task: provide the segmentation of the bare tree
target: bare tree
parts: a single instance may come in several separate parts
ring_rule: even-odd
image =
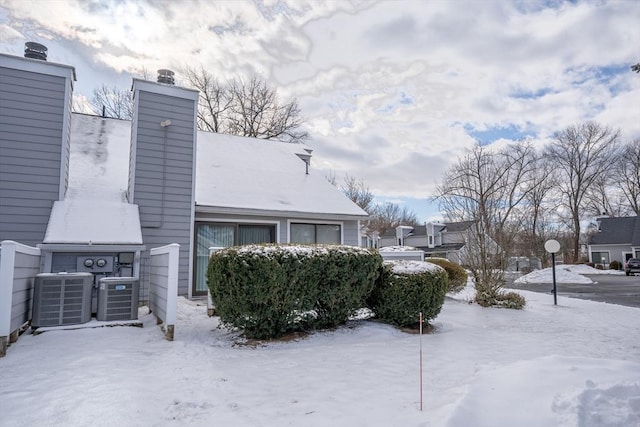
[[[94,114],[112,118],[123,119],[131,119],[133,115],[133,100],[131,91],[125,89],[121,89],[114,85],[108,86],[104,84],[93,91],[91,103],[91,108]]]
[[[529,172],[522,205],[520,209],[523,226],[522,230],[520,250],[520,254],[545,258],[544,242],[548,239],[553,232],[552,222],[554,218],[552,212],[557,211],[557,203],[553,195],[553,191],[557,184],[557,180],[555,176],[553,165],[547,158],[536,156],[534,165]]]
[[[559,174],[559,189],[562,195],[562,202],[570,214],[569,222],[573,238],[573,262],[577,261],[579,257],[581,227],[580,223],[589,189],[601,181],[606,181],[617,156],[619,141],[619,131],[604,127],[595,122],[590,121],[579,125],[571,126],[555,134],[555,142],[546,147],[545,154],[556,166]]]
[[[522,226],[517,208],[522,203],[531,187],[529,184],[531,172],[536,164],[531,145],[527,142],[520,142],[495,153],[485,146],[477,145],[463,156],[445,174],[441,182],[437,187],[437,197],[448,219],[460,221],[467,220],[473,221],[464,252],[465,263],[476,279],[476,289],[479,297],[485,300],[495,298],[503,285],[503,272],[518,229]]]
[[[617,164],[616,170],[617,180],[621,190],[629,204],[631,209],[636,215],[640,215],[640,137],[624,146],[621,153],[620,160]]]
[[[232,98],[227,87],[223,85],[209,72],[202,65],[200,68],[184,67],[183,74],[187,84],[200,92],[197,117],[199,129],[216,133],[220,133],[226,131],[223,127],[225,114],[229,111],[232,102]]]
[[[369,222],[368,229],[376,232],[380,235],[400,225],[409,225],[413,226],[418,225],[418,220],[416,214],[410,209],[406,207],[401,207],[397,204],[389,202],[384,203],[373,206]]]
[[[344,178],[344,183],[341,187],[342,192],[356,204],[361,208],[368,213],[372,212],[374,196],[367,185],[364,181],[348,174],[346,174]]]
[[[231,104],[227,118],[227,131],[232,134],[267,139],[281,139],[290,142],[302,142],[308,138],[308,132],[301,130],[303,122],[297,100],[293,100],[288,103],[280,105],[276,91],[268,86],[265,81],[258,77],[254,77],[247,81],[239,78],[232,80],[229,86]]]
[[[283,104],[278,99],[277,91],[268,85],[263,79],[256,77],[246,80],[236,78],[225,84],[220,82],[208,71],[203,67],[198,68],[186,67],[182,71],[188,85],[200,91],[200,96],[198,108],[198,127],[202,130],[266,139],[277,139],[289,142],[302,142],[309,138],[308,133],[302,129],[303,119],[296,99]]]

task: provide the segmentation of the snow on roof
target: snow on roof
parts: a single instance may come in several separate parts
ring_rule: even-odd
[[[365,218],[367,214],[328,182],[321,174],[312,170],[305,174],[305,162],[297,155],[308,156],[308,146],[295,144],[203,132],[198,132],[196,187],[196,205],[223,208],[247,209],[270,212],[341,215]],[[128,182],[131,129],[130,121],[74,113],[71,118],[69,182],[64,201],[55,202],[43,243],[142,244],[138,207],[126,201]]]
[[[118,120],[78,114],[72,114],[71,123],[69,181],[65,199],[54,203],[43,243],[104,244],[142,244],[138,206],[126,202],[126,192],[128,180],[130,129],[131,125],[129,121]]]
[[[203,132],[198,132],[198,139],[196,181],[196,205],[204,206],[243,209],[258,209],[263,211],[311,214],[328,214],[366,217],[367,213],[357,206],[340,191],[329,183],[321,173],[310,168],[309,174],[305,174],[305,162],[296,155],[308,155],[305,145]]]

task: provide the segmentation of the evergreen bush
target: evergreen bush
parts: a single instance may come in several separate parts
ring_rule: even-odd
[[[245,337],[263,339],[279,337],[289,332],[334,326],[345,322],[352,313],[363,306],[366,298],[370,293],[383,261],[377,252],[361,248],[347,246],[295,245],[250,245],[239,247],[227,248],[212,255],[208,267],[208,285],[221,322],[244,330]]]
[[[448,284],[447,272],[442,268],[433,264],[419,261],[386,261],[372,293],[368,301],[369,306],[376,314],[377,318],[397,326],[406,327],[412,327],[418,325],[419,313],[423,314],[423,322],[427,323],[438,315],[442,307]]]
[[[522,309],[526,304],[525,298],[516,292],[504,292],[501,291],[497,292],[477,292],[476,297],[476,302],[483,307],[493,307],[515,309]]]
[[[444,258],[425,258],[425,261],[435,264],[445,269],[448,277],[448,284],[447,293],[457,293],[461,291],[465,288],[467,281],[467,273],[460,265]]]

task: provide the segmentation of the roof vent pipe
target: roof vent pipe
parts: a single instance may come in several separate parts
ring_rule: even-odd
[[[166,69],[159,69],[158,71],[157,82],[166,84],[173,85],[175,84],[175,80],[174,77],[175,73],[173,71]]]
[[[45,61],[47,60],[47,47],[41,44],[34,42],[26,42],[25,44],[24,57],[34,59]]]

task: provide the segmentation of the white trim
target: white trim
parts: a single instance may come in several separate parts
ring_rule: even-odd
[[[145,250],[147,246],[141,245],[136,245],[126,244],[120,245],[116,244],[112,245],[98,245],[76,244],[38,244],[37,248],[44,251],[67,252],[106,252],[104,251],[113,252],[123,252],[127,251],[132,252]]]
[[[70,139],[71,117],[71,113],[73,89],[73,84],[71,80],[67,78],[65,81],[65,89],[63,113],[63,122],[61,148],[60,171],[60,179],[58,200],[64,200],[66,193],[69,173],[70,155]]]
[[[199,91],[194,89],[190,89],[177,86],[159,83],[155,83],[144,79],[133,78],[133,87],[137,90],[143,90],[147,92],[174,97],[192,100],[197,102],[199,99]]]
[[[191,300],[192,296],[193,278],[195,254],[194,255],[195,239],[195,203],[196,181],[197,157],[197,117],[198,105],[197,101],[192,105],[194,106],[193,125],[192,169],[191,203],[190,216],[189,245],[188,249],[189,253],[188,272],[188,278],[187,282],[188,290],[188,298]]]
[[[340,244],[344,244],[344,222],[340,221],[326,221],[322,220],[310,221],[307,219],[295,218],[293,219],[287,219],[287,239],[286,243],[291,243],[291,230],[290,232],[291,223],[307,224],[318,225],[340,225]]]
[[[72,79],[74,82],[76,79],[75,68],[71,66],[62,64],[11,55],[3,54],[0,53],[0,66],[30,72],[54,76]]]
[[[336,220],[343,220],[347,221],[364,220],[369,219],[370,216],[345,213],[334,213],[328,212],[324,213],[277,210],[254,209],[230,207],[198,205],[196,201],[196,213],[209,214],[242,215],[280,217],[284,219],[289,217],[302,218],[309,220],[327,221]]]
[[[132,86],[134,103],[133,112],[133,116],[131,122],[130,154],[129,163],[128,192],[127,197],[129,203],[134,203],[135,191],[136,162],[137,160],[137,131],[139,103],[139,90],[133,90]]]
[[[213,223],[230,223],[242,225],[261,224],[268,224],[276,226],[276,243],[280,243],[280,229],[281,221],[267,220],[257,220],[250,218],[218,218],[212,217],[214,218],[201,219],[197,219],[194,221],[200,224]]]

